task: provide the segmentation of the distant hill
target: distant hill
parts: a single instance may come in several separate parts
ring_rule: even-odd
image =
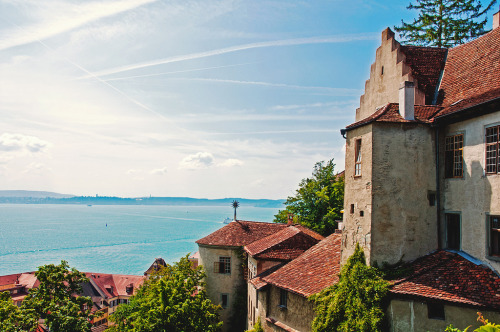
[[[238,200],[241,205],[275,208],[283,207],[284,200],[256,199],[234,198],[212,199],[205,199],[185,197],[146,197],[128,198],[104,196],[77,196],[38,191],[0,191],[0,203],[21,204],[75,204],[98,205],[156,205],[211,206],[229,206],[233,200]]]
[[[74,196],[75,195],[61,194],[52,192],[42,191],[36,191],[16,190],[0,190],[0,197],[19,197],[30,198],[28,197],[35,198],[48,198],[46,197],[55,198],[69,198]]]

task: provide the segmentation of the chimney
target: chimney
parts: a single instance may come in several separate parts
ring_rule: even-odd
[[[498,13],[497,11],[497,13],[493,15],[493,29],[495,29],[499,27],[500,25],[500,9]]]
[[[401,84],[399,91],[399,112],[402,117],[406,120],[414,120],[414,82],[406,81]]]
[[[288,220],[287,224],[288,226],[293,225],[293,220],[294,214],[290,213],[288,213]]]

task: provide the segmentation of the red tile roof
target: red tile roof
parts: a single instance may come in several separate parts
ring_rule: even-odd
[[[258,259],[281,260],[291,260],[296,258],[301,254],[324,238],[323,236],[302,226],[291,225],[277,232],[266,237],[251,243],[244,247],[245,251],[250,255]]]
[[[400,280],[394,280],[390,292],[395,296],[406,296],[445,301],[455,303],[487,308],[489,309],[500,310],[500,277],[490,269],[484,266],[476,264],[456,253],[441,250],[422,257],[409,264],[412,271],[410,275]]]
[[[151,274],[160,270],[161,268],[166,266],[167,264],[164,259],[160,257],[161,258],[156,258],[154,262],[152,264],[144,273],[144,275],[146,275]]]
[[[262,238],[272,234],[286,227],[286,224],[274,223],[270,223],[238,220],[232,222],[203,238],[196,241],[199,245],[222,246],[231,246],[233,247],[244,246]]]
[[[449,50],[440,89],[442,90],[442,94],[440,102],[443,106],[448,106],[462,99],[468,99],[472,97],[480,95],[491,90],[500,88],[500,29],[497,28],[482,36],[465,44],[453,48]]]
[[[405,123],[428,123],[432,122],[434,115],[440,111],[443,108],[439,106],[423,105],[415,105],[414,116],[415,114],[415,120],[406,120],[400,115],[399,110],[399,104],[395,103],[389,103],[379,109],[374,113],[368,117],[364,119],[347,126],[346,129],[353,129],[369,123],[378,122]]]
[[[415,46],[401,46],[401,51],[405,54],[405,58],[404,62],[411,67],[412,76],[417,80],[418,88],[423,91],[426,97],[425,103],[430,104],[432,103],[441,74],[445,64],[446,55],[448,50],[444,48],[423,47]]]
[[[340,269],[341,234],[334,233],[312,247],[297,258],[276,271],[267,276],[262,278],[265,282],[298,294],[307,297],[318,292],[327,287],[337,282]]]
[[[132,284],[133,291],[143,284],[145,277],[143,276],[128,275],[95,273],[89,272],[84,272],[89,280],[96,285],[99,289],[107,298],[111,298],[119,296],[129,296],[134,295],[130,292],[127,292],[127,288]]]

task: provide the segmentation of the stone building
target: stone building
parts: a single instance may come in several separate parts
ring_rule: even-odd
[[[345,194],[341,261],[345,262],[358,242],[364,249],[368,264],[395,264],[407,262],[412,273],[404,279],[395,281],[391,291],[392,299],[388,309],[392,331],[441,331],[450,322],[462,328],[474,322],[478,309],[489,319],[500,323],[500,283],[498,275],[500,268],[500,135],[500,14],[496,13],[492,31],[465,44],[450,49],[399,45],[389,28],[382,33],[382,44],[377,50],[354,123],[340,131],[346,139]]]
[[[245,290],[246,286],[246,275],[247,271],[242,268],[245,262],[243,248],[244,246],[275,233],[288,226],[284,224],[270,223],[236,220],[203,238],[196,241],[199,248],[199,259],[198,263],[204,267],[206,275],[205,279],[207,295],[210,300],[215,304],[221,305],[222,309],[220,313],[220,317],[223,323],[222,331],[229,331],[229,322],[234,312],[234,308],[238,294]]]

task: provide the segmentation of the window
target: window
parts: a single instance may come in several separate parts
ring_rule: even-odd
[[[432,191],[429,191],[427,197],[429,202],[429,206],[435,206],[436,204],[436,192]]]
[[[221,294],[221,304],[222,308],[227,308],[228,306],[228,294]]]
[[[357,139],[355,142],[355,176],[361,176],[361,139]]]
[[[219,257],[219,262],[214,262],[214,273],[227,274],[231,274],[231,257],[230,257],[223,256]]]
[[[427,303],[428,314],[428,318],[430,319],[434,319],[445,320],[445,318],[444,305],[440,303]]]
[[[486,174],[495,174],[499,172],[500,168],[498,167],[499,161],[499,155],[498,151],[499,145],[499,130],[500,126],[486,128],[486,139],[485,137],[486,145],[486,162],[485,160],[486,168]]]
[[[500,216],[489,216],[489,220],[490,240],[490,246],[489,251],[490,255],[495,256],[500,256]]]
[[[454,213],[445,213],[446,221],[446,235],[447,249],[460,250],[460,240],[461,236],[460,231],[460,214]]]
[[[288,307],[287,306],[287,291],[283,289],[280,289],[280,298],[279,307],[284,308]]]
[[[459,178],[463,176],[463,134],[458,135],[448,136],[445,140],[445,174],[446,178]]]
[[[351,204],[350,207],[350,213],[353,214],[355,209],[355,205],[353,204]]]

